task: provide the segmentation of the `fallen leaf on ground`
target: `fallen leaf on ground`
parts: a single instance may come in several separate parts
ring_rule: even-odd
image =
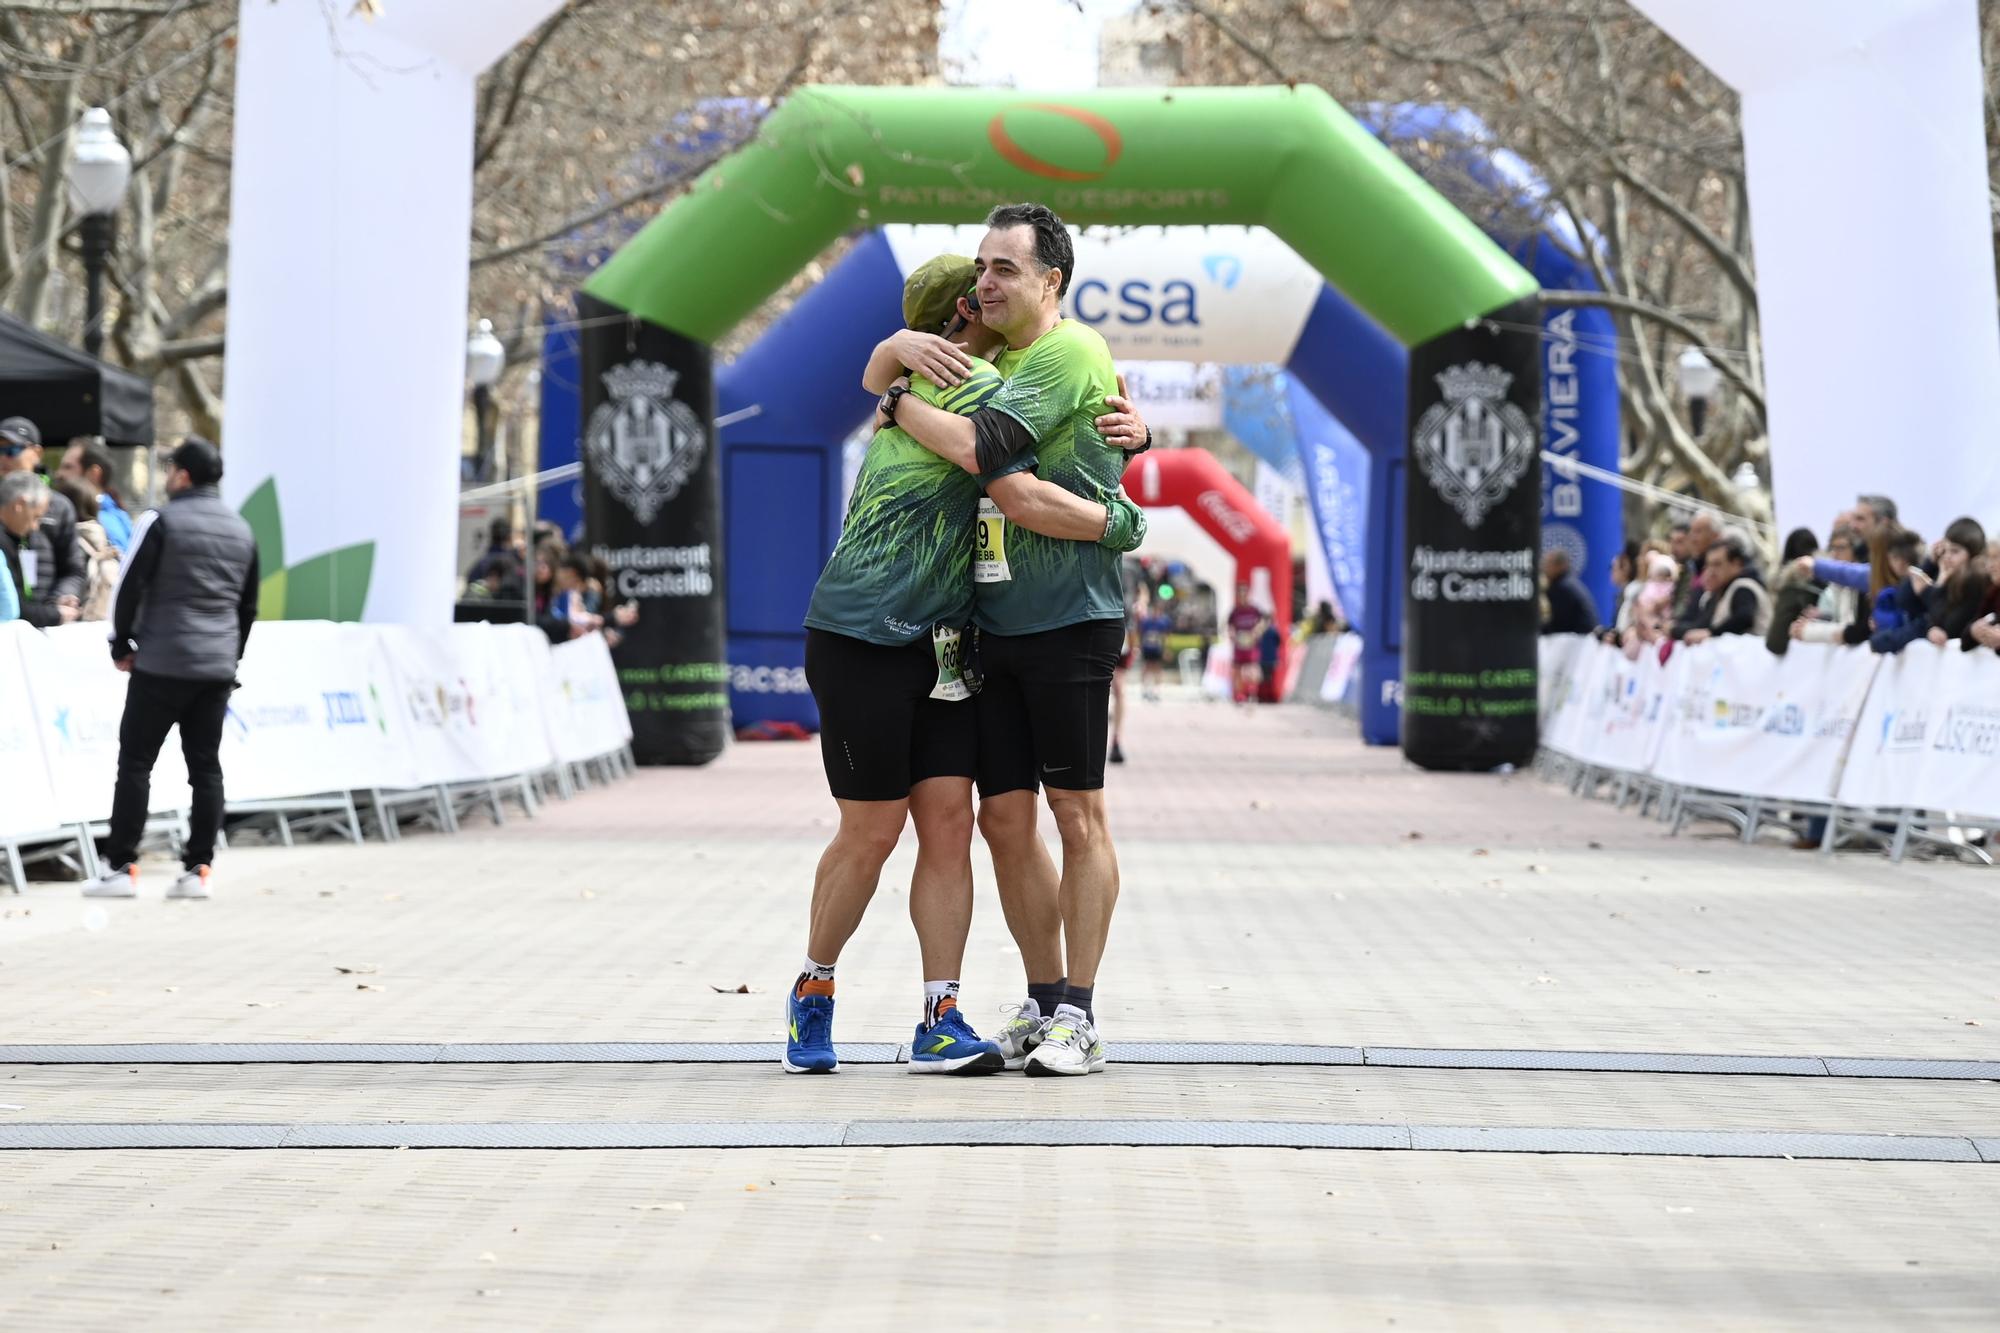
[[[1412,830],[1407,832],[1405,836],[1406,840],[1421,840],[1423,835],[1420,831]]]
[[[659,1211],[686,1212],[686,1205],[682,1202],[667,1202],[632,1205],[633,1210],[642,1211]]]
[[[711,991],[722,994],[753,994],[762,993],[762,989],[752,987],[746,983],[735,987],[717,986],[711,984]]]
[[[281,1007],[283,1002],[250,1001],[246,1003],[247,1007]]]
[[[1475,848],[1470,855],[1477,857],[1484,857],[1490,854],[1487,848]]]
[[[1549,869],[1548,865],[1537,863],[1529,865],[1527,868],[1530,873],[1543,874],[1548,873]]]
[[[356,987],[357,991],[372,991],[377,992],[384,991],[386,987],[378,984],[358,983]]]
[[[365,963],[348,966],[336,965],[335,971],[343,974],[356,975],[371,975],[379,972],[379,964]]]

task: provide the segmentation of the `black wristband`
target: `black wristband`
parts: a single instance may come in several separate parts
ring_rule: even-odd
[[[896,421],[896,412],[901,398],[910,391],[907,387],[900,385],[893,385],[883,395],[879,405],[880,410],[889,424],[894,425]]]
[[[1150,426],[1148,426],[1145,441],[1138,448],[1125,451],[1128,458],[1135,457],[1148,451],[1153,447],[1154,439]]]

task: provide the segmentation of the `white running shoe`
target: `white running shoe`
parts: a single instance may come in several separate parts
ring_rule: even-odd
[[[165,896],[170,899],[207,899],[211,897],[210,883],[210,866],[202,865],[184,871],[175,881]]]
[[[1106,1064],[1105,1049],[1092,1023],[1074,1006],[1066,1004],[1058,1007],[1042,1040],[1027,1058],[1024,1071],[1028,1077],[1054,1076],[1080,1076],[1103,1071]]]
[[[1002,1006],[1002,1012],[1010,1016],[993,1039],[1001,1050],[1007,1071],[1018,1071],[1024,1067],[1030,1054],[1042,1042],[1052,1019],[1040,1015],[1037,1002],[1031,999],[1020,1004]]]
[[[121,869],[106,869],[97,878],[82,885],[82,895],[88,898],[115,898],[124,899],[135,898],[138,893],[139,870],[137,864],[133,863]]]

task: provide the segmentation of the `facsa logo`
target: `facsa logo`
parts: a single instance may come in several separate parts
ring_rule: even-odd
[[[1143,278],[1130,278],[1119,283],[1114,291],[1111,283],[1097,277],[1075,283],[1072,306],[1077,319],[1095,327],[1113,321],[1129,327],[1155,323],[1167,327],[1199,327],[1202,323],[1199,288],[1196,281],[1177,277],[1158,282]],[[1241,281],[1244,265],[1240,256],[1217,252],[1203,257],[1201,262],[1210,290],[1230,291]]]

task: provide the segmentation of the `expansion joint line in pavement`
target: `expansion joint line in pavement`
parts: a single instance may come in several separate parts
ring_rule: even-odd
[[[1283,1043],[1119,1042],[1112,1045],[1113,1058],[1122,1065],[1206,1065],[1375,1066],[1392,1068],[1965,1080],[2000,1080],[2000,1060],[1539,1050],[1517,1050],[1287,1044]],[[372,1064],[592,1064],[596,1063],[761,1064],[775,1060],[776,1042],[601,1042],[391,1043],[269,1042],[257,1043],[0,1044],[0,1065],[143,1064],[182,1065],[367,1063]],[[906,1062],[909,1048],[890,1043],[845,1043],[839,1048],[843,1063],[859,1065]]]
[[[0,1151],[175,1149],[425,1149],[536,1150],[1057,1146],[1186,1147],[1266,1147],[1327,1150],[1477,1152],[1536,1154],[1972,1163],[2000,1163],[2000,1138],[1852,1133],[1356,1124],[1261,1121],[1123,1120],[972,1120],[959,1119],[772,1122],[164,1123],[0,1123]]]

